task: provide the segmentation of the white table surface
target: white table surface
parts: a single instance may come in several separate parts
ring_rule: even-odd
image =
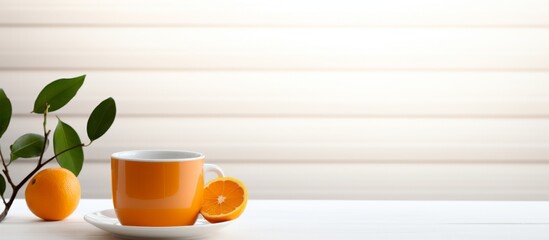
[[[440,239],[496,239],[500,240],[511,239],[529,240],[534,239],[549,240],[549,202],[491,202],[439,201],[332,201],[310,200],[250,200],[245,212],[237,221],[207,239],[241,240],[246,239],[388,239],[419,239],[417,240]],[[83,199],[74,213],[64,221],[52,222],[44,222],[35,217],[27,208],[24,200],[17,200],[6,219],[0,225],[0,239],[31,239],[35,240],[60,239],[118,239],[113,236],[85,222],[82,217],[87,213],[113,208],[110,200]]]

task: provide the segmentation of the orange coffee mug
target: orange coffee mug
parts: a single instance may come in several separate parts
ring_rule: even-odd
[[[203,199],[204,179],[204,172],[211,171],[222,177],[224,172],[217,166],[210,164],[204,164],[204,154],[188,151],[156,150],[122,151],[111,155],[112,186],[113,202],[116,214],[121,224],[129,226],[176,226],[193,225],[198,217]]]

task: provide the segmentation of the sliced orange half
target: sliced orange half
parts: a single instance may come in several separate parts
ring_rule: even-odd
[[[248,197],[247,189],[241,181],[232,177],[220,177],[211,181],[205,186],[204,193],[204,199],[201,210],[201,213],[208,222],[215,223],[232,220],[238,218],[245,209]]]

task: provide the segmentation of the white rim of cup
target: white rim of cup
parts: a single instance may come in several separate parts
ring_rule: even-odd
[[[188,161],[203,160],[205,157],[205,155],[199,152],[190,151],[182,150],[165,150],[159,149],[157,150],[133,150],[117,152],[112,154],[111,157],[120,160],[130,161],[149,162],[181,162]],[[165,154],[166,157],[143,157],[148,154]]]

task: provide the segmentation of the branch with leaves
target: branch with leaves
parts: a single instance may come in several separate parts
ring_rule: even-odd
[[[62,108],[74,97],[84,82],[86,75],[77,77],[55,80],[44,87],[35,100],[33,113],[43,115],[43,134],[27,133],[16,139],[10,147],[9,159],[5,159],[0,145],[0,157],[2,173],[0,177],[0,196],[4,205],[4,209],[0,215],[0,223],[6,217],[20,189],[43,167],[55,159],[60,166],[69,170],[78,176],[82,168],[84,160],[83,148],[89,146],[96,140],[105,134],[112,125],[116,115],[116,105],[114,99],[108,98],[103,101],[93,110],[88,119],[87,126],[87,134],[90,141],[87,145],[82,143],[78,134],[71,126],[57,117],[57,125],[53,133],[53,146],[54,156],[46,159],[44,155],[49,146],[49,139],[51,132],[47,127],[48,114]],[[35,168],[21,180],[17,184],[9,173],[9,166],[20,158],[38,158]],[[8,128],[12,114],[12,105],[4,90],[0,87],[0,140]],[[11,189],[11,196],[7,199],[4,194],[8,185]]]

